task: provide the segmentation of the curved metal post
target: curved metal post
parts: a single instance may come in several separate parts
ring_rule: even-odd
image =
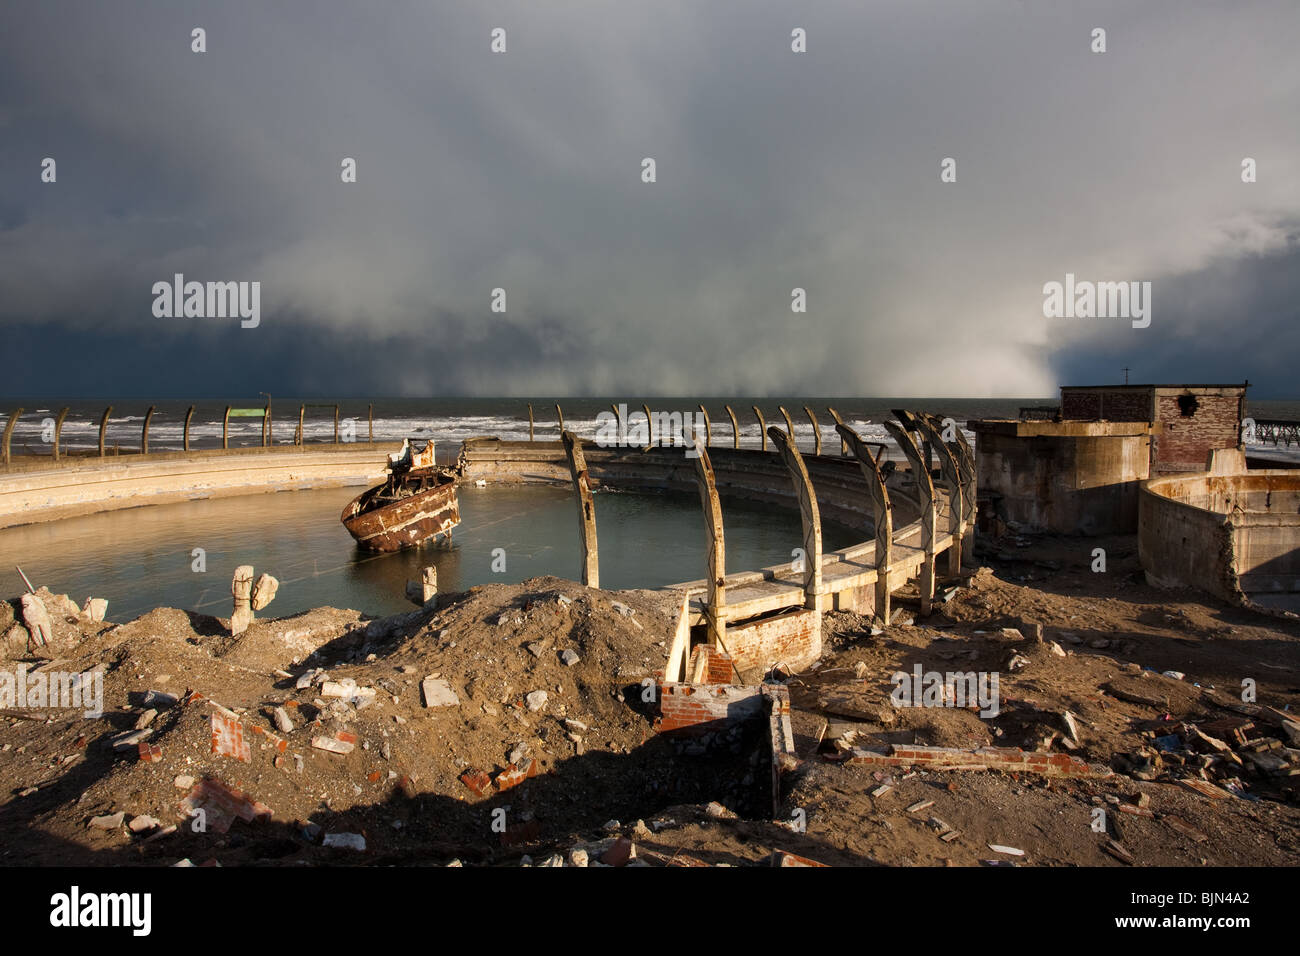
[[[11,460],[11,440],[15,425],[24,410],[20,407],[10,415],[5,427],[2,438],[0,438],[0,453],[2,453],[3,464],[7,466]],[[101,439],[101,450],[102,448],[102,437]]]
[[[54,433],[53,452],[53,460],[58,461],[60,457],[60,448],[61,432],[64,422],[69,411],[69,407],[63,407],[60,412],[56,420]]]
[[[151,405],[147,411],[144,421],[142,430],[141,447],[141,455],[148,455],[148,437],[152,417],[155,411],[156,406]]]
[[[776,426],[771,426],[768,431],[773,443],[791,476],[799,503],[803,536],[804,569],[802,583],[806,608],[821,611],[822,579],[822,537],[820,517],[815,491],[800,452],[789,436]]]
[[[105,457],[106,451],[106,429],[112,410],[112,406],[108,406],[103,414],[100,421],[98,442],[99,454],[101,458]]]
[[[916,484],[918,506],[920,515],[924,556],[919,580],[920,610],[923,615],[928,615],[931,611],[935,588],[935,562],[937,529],[934,486],[930,473],[925,468],[921,453],[910,432],[896,422],[886,420],[884,427],[897,443],[907,459]]]
[[[804,410],[808,417],[812,425],[815,442],[814,454],[819,457],[822,452],[822,439],[818,422],[813,412],[810,407],[805,405]]]
[[[784,406],[779,406],[779,410],[783,416],[785,420],[788,434],[792,441],[794,440],[795,436],[793,422],[788,412]]]
[[[892,506],[884,478],[869,448],[853,430],[844,424],[836,424],[836,430],[849,447],[851,453],[857,460],[869,487],[872,500],[877,578],[875,590],[875,615],[885,624],[889,623],[892,586],[892,541],[893,535]]]
[[[767,435],[766,426],[763,415],[757,405],[752,406],[752,408],[758,420],[760,426],[761,448],[763,451],[767,451]]]
[[[913,415],[912,419],[939,460],[940,472],[949,495],[949,530],[952,536],[952,542],[949,551],[949,574],[956,575],[960,573],[961,568],[966,511],[960,467],[952,451],[942,439],[940,433],[925,416]]]
[[[729,404],[724,406],[730,418],[733,429],[733,449],[740,449],[740,433],[736,415]]]

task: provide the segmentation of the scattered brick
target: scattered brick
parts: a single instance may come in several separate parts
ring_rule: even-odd
[[[460,780],[479,797],[486,795],[490,790],[492,785],[492,778],[485,772],[471,769],[466,771],[460,776]]]
[[[528,779],[536,776],[538,767],[536,759],[529,757],[520,765],[510,764],[508,768],[497,775],[495,782],[499,791],[509,790]]]
[[[162,758],[161,746],[141,742],[138,746],[139,759],[143,762],[159,762]]]
[[[245,762],[251,761],[251,753],[243,732],[243,726],[238,720],[219,714],[212,714],[210,719],[212,736],[211,753],[232,757]]]
[[[205,778],[196,784],[178,806],[188,818],[196,809],[203,809],[208,829],[220,833],[226,833],[235,819],[241,819],[247,822],[272,819],[273,812],[269,807],[249,797],[240,790],[230,787],[215,778]]]

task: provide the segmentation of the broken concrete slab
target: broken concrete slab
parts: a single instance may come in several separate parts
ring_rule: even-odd
[[[447,680],[429,677],[422,682],[421,686],[426,708],[453,706],[459,706],[460,701]]]

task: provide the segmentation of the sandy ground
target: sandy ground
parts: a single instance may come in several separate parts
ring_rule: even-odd
[[[71,710],[8,709],[0,718],[0,861],[9,864],[300,864],[515,865],[585,851],[620,862],[629,839],[639,864],[767,864],[777,849],[833,865],[978,865],[990,859],[1022,865],[1295,865],[1300,859],[1295,750],[1284,723],[1300,705],[1300,623],[1235,609],[1193,592],[1156,591],[1142,582],[1133,537],[1005,539],[985,548],[984,566],[930,616],[907,625],[909,598],[901,594],[902,621],[882,629],[855,613],[827,614],[823,659],[789,681],[799,767],[784,775],[780,820],[772,822],[765,721],[717,734],[709,748],[655,734],[642,683],[663,667],[673,601],[656,592],[600,592],[551,577],[442,597],[437,608],[373,622],[356,611],[323,608],[287,619],[261,618],[236,639],[220,619],[164,608],[123,624],[96,624],[57,613],[52,662],[28,657],[12,624],[13,605],[0,604],[0,641],[15,666],[76,672],[103,667],[106,715],[96,720]],[[1053,779],[988,771],[924,772],[851,766],[840,759],[854,747],[878,748],[890,743],[1067,751],[1116,772],[1099,779]],[[1000,701],[996,717],[954,707],[894,708],[890,675],[922,669],[998,673]],[[239,722],[248,760],[213,750],[214,718]],[[426,708],[422,681],[443,681],[457,702]],[[1107,549],[1107,572],[1090,571],[1095,547]],[[1256,682],[1256,702],[1241,702],[1242,679]],[[277,731],[274,708],[282,707],[294,729]],[[365,851],[325,845],[362,837]],[[202,807],[207,829],[196,832],[193,805]]]

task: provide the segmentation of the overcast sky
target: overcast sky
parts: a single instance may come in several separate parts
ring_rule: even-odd
[[[0,20],[0,395],[191,397],[256,393],[344,395],[745,394],[1048,396],[1062,383],[1134,381],[1252,381],[1256,397],[1300,397],[1300,10],[1295,3],[833,2],[329,2],[5,2]],[[261,282],[261,325],[243,330],[236,319],[154,317],[152,285],[181,272],[188,280]],[[1078,280],[1152,282],[1152,321],[1044,318],[1044,282]],[[807,314],[791,313],[792,288],[807,289]],[[356,158],[358,182],[340,182],[342,158]],[[492,28],[506,29],[506,53],[490,52]],[[57,182],[40,182],[43,158],[57,160]],[[943,158],[956,159],[956,183],[939,181]],[[205,28],[207,53],[191,52],[192,28]],[[793,28],[807,30],[807,53],[791,52]],[[495,287],[506,289],[507,313],[489,310]],[[1257,161],[1257,183],[1241,182],[1244,157]],[[1091,52],[1093,28],[1106,29],[1106,53]],[[642,158],[655,159],[657,182],[642,183]]]

